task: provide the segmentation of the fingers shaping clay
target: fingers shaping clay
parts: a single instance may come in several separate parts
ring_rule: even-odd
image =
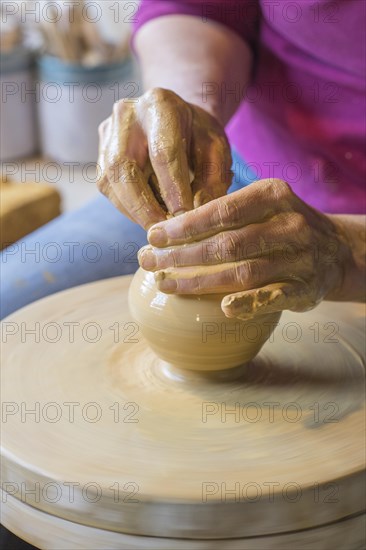
[[[276,327],[281,315],[280,313],[259,316],[249,321],[242,321],[234,318],[230,319],[225,316],[221,308],[221,301],[225,295],[201,295],[181,296],[164,294],[157,289],[153,273],[139,269],[134,277],[129,290],[129,306],[131,313],[152,350],[163,360],[179,368],[197,371],[213,371],[233,368],[248,362],[256,355]]]

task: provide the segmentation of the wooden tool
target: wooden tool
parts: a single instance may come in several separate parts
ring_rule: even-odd
[[[365,418],[364,389],[364,306],[356,304],[325,302],[311,312],[300,314],[285,312],[272,336],[253,360],[245,365],[213,373],[193,372],[175,368],[159,359],[147,344],[130,313],[127,298],[131,277],[123,277],[86,285],[51,296],[10,316],[3,324],[3,363],[1,374],[3,406],[2,453],[3,524],[39,548],[70,549],[237,549],[248,550],[310,548],[356,550],[364,545],[364,440]],[[24,332],[39,324],[35,334]]]
[[[41,20],[38,28],[43,38],[44,48],[47,53],[70,63],[92,66],[118,62],[128,57],[129,53],[129,36],[125,34],[119,42],[111,44],[104,38],[97,21],[93,22],[87,16],[85,8],[87,4],[83,0],[72,5],[67,3],[59,3],[57,11],[55,6],[50,4],[47,12],[49,17]],[[62,17],[58,17],[60,9]]]
[[[1,18],[0,35],[0,50],[1,54],[5,54],[10,52],[14,50],[20,46],[22,42],[22,32],[19,18],[15,15],[10,15],[9,13],[5,13],[6,9],[5,2],[0,4],[0,14]]]

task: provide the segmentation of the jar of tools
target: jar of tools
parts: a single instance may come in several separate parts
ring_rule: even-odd
[[[67,62],[57,57],[48,55],[39,58],[39,114],[40,134],[42,153],[46,156],[61,163],[70,162],[84,164],[96,162],[98,157],[98,125],[111,114],[114,102],[122,98],[126,101],[134,101],[141,94],[133,60],[129,56],[118,62],[88,66]]]
[[[7,51],[0,50],[0,81],[1,93],[0,97],[1,105],[0,130],[0,161],[8,161],[29,156],[36,153],[38,145],[36,118],[36,95],[34,91],[34,82],[33,57],[22,45]]]

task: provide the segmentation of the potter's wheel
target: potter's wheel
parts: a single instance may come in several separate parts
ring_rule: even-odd
[[[274,334],[251,364],[222,373],[200,375],[196,373],[184,374],[167,366],[151,352],[128,312],[127,292],[131,277],[123,277],[86,285],[53,296],[27,307],[6,319],[7,343],[3,343],[2,390],[2,488],[8,491],[3,500],[3,524],[21,536],[43,548],[137,548],[227,549],[300,548],[362,548],[364,497],[363,471],[365,454],[364,351],[364,305],[325,303],[307,314],[284,313]],[[25,333],[39,322],[39,336]]]

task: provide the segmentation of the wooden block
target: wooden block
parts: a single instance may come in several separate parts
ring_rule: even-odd
[[[61,200],[59,193],[56,189],[45,184],[27,183],[23,184],[6,181],[2,177],[0,187],[0,249],[5,248],[58,216],[61,212],[60,208]]]

